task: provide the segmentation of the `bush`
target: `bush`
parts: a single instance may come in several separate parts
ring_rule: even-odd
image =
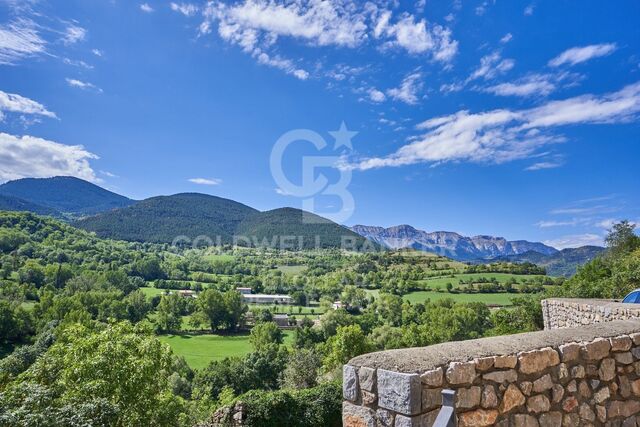
[[[313,388],[304,390],[283,390],[272,392],[253,390],[239,397],[245,406],[247,426],[274,427],[337,427],[341,425],[342,386],[337,382],[323,383],[323,384]]]

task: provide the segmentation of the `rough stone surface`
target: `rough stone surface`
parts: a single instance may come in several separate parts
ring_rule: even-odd
[[[497,410],[477,409],[477,410],[465,412],[459,415],[459,421],[458,425],[461,427],[486,427],[495,425],[497,418],[499,414]]]
[[[375,391],[376,381],[376,373],[375,369],[367,367],[361,367],[358,371],[358,378],[359,384],[361,389],[371,392]]]
[[[358,377],[357,372],[355,367],[347,364],[343,366],[343,395],[344,399],[350,401],[355,402],[358,398],[359,387],[358,382]]]
[[[632,339],[628,336],[624,335],[621,336],[610,338],[611,350],[615,352],[625,352],[629,350],[633,344]]]
[[[602,361],[598,370],[600,380],[605,381],[610,381],[615,377],[616,373],[616,369],[615,359],[607,358]]]
[[[348,402],[344,402],[343,405],[342,417],[343,423],[343,427],[376,427],[376,420],[375,413],[372,409],[357,405],[352,404]]]
[[[525,374],[532,374],[541,372],[545,369],[552,366],[558,365],[560,362],[558,353],[553,349],[548,347],[539,350],[535,350],[521,353],[518,357],[519,361],[520,371]]]
[[[423,389],[422,394],[422,411],[427,411],[440,406],[442,403],[442,388],[436,389]]]
[[[539,419],[540,427],[561,427],[562,423],[562,419],[563,417],[561,412],[557,411],[552,411],[554,412],[549,412],[541,415]]]
[[[517,407],[524,405],[526,401],[524,395],[520,391],[517,386],[511,384],[507,389],[504,394],[500,407],[500,413],[506,413]]]
[[[545,391],[552,388],[553,386],[553,382],[550,375],[548,374],[547,374],[542,377],[538,379],[533,382],[533,392],[538,393]]]
[[[534,416],[523,414],[517,414],[513,416],[513,426],[518,427],[538,427],[539,425],[538,421]]]
[[[507,355],[503,356],[496,356],[494,359],[494,367],[497,369],[502,369],[506,368],[510,369],[515,368],[517,363],[517,359],[516,355]]]
[[[498,399],[495,390],[494,386],[490,385],[485,386],[482,392],[481,402],[481,406],[486,409],[489,408],[496,408],[498,404]]]
[[[598,338],[590,343],[585,344],[582,348],[582,352],[584,359],[589,361],[594,361],[602,359],[608,356],[611,346],[609,340],[602,338]]]
[[[393,412],[383,409],[377,409],[376,414],[377,421],[378,425],[378,427],[393,427],[394,421],[395,420]]]
[[[392,410],[398,413],[408,415],[418,414],[421,409],[421,383],[419,375],[415,374],[407,374],[378,369],[377,374],[378,404],[381,408]]]
[[[455,385],[466,384],[471,384],[475,380],[476,374],[475,365],[470,362],[455,362],[450,364],[450,365],[446,372],[447,381],[451,384]]]
[[[580,345],[576,343],[570,343],[563,345],[559,346],[559,351],[561,355],[563,362],[571,362],[577,360],[580,354]]]
[[[512,369],[504,371],[496,371],[487,373],[482,376],[484,380],[492,381],[498,383],[503,383],[507,382],[509,383],[517,381],[517,372]]]
[[[493,368],[494,364],[494,358],[492,357],[486,357],[482,358],[478,358],[474,360],[475,366],[476,366],[476,370],[480,372],[485,372]]]
[[[470,409],[480,405],[482,389],[478,386],[473,386],[469,388],[464,388],[458,389],[456,397],[456,402],[455,406],[459,409]]]
[[[431,370],[426,372],[421,375],[421,380],[423,384],[429,387],[441,387],[443,383],[443,370],[440,366],[439,368]]]
[[[550,409],[550,404],[549,400],[546,395],[540,394],[528,398],[527,403],[527,408],[529,412],[536,413],[548,412]]]

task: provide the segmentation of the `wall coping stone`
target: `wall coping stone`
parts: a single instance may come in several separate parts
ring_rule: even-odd
[[[590,342],[600,337],[611,338],[640,331],[640,320],[624,320],[586,325],[579,328],[568,328],[554,329],[541,331],[455,342],[449,342],[423,347],[383,351],[365,354],[357,357],[348,362],[351,366],[376,368],[405,373],[422,373],[453,362],[463,362],[482,357],[508,355],[549,347],[557,348],[561,345],[572,342]],[[578,302],[593,303],[594,300],[583,300],[567,299],[567,302]],[[606,304],[621,305],[626,308],[630,305],[603,300]]]

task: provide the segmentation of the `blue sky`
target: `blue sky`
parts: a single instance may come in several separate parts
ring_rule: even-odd
[[[637,1],[603,2],[535,1],[333,1],[273,0],[193,2],[101,0],[90,1],[0,0],[0,182],[28,176],[75,175],[136,199],[193,190],[231,198],[263,210],[284,206],[302,207],[302,200],[275,182],[269,160],[276,140],[291,130],[308,129],[327,142],[321,151],[302,139],[288,147],[282,159],[283,173],[294,183],[302,179],[301,157],[335,156],[334,168],[317,169],[314,176],[325,175],[328,185],[346,174],[351,178],[346,189],[354,201],[343,222],[388,226],[406,223],[425,230],[453,230],[467,235],[484,234],[543,241],[558,247],[598,244],[613,221],[625,218],[639,222],[640,86],[640,5]],[[344,198],[319,194],[314,199],[319,213],[340,211]],[[334,134],[344,120],[349,131],[358,132],[347,145],[336,148]]]

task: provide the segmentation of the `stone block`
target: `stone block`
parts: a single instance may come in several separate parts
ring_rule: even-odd
[[[427,411],[438,407],[442,405],[442,391],[441,387],[436,389],[422,389],[422,411]]]
[[[483,388],[481,400],[481,406],[486,409],[496,408],[498,404],[498,399],[495,390],[494,386],[488,385]]]
[[[383,409],[377,409],[376,414],[377,423],[377,427],[393,427],[394,421],[395,416],[394,416],[393,412]]]
[[[469,388],[463,388],[457,389],[456,394],[456,400],[455,405],[456,409],[471,409],[475,407],[480,405],[482,389],[478,386],[473,386]]]
[[[541,415],[539,418],[540,427],[562,427],[562,413],[558,411],[552,411],[554,412],[549,412]]]
[[[605,358],[601,363],[598,371],[598,375],[601,381],[609,381],[613,379],[616,375],[616,367],[615,360],[611,358]]]
[[[569,413],[575,411],[578,406],[579,403],[577,399],[573,396],[569,396],[563,401],[562,408],[564,412]]]
[[[349,402],[343,402],[342,415],[343,427],[376,427],[376,414],[373,409],[353,404]]]
[[[358,378],[359,384],[361,389],[371,392],[375,392],[376,380],[376,371],[374,368],[366,367],[360,367],[358,371]]]
[[[611,348],[611,345],[608,339],[599,338],[589,343],[583,344],[581,351],[584,359],[590,361],[595,361],[603,359],[608,356]]]
[[[515,427],[539,427],[538,420],[534,416],[523,414],[517,414],[512,416],[512,425]]]
[[[578,413],[581,419],[586,421],[593,422],[595,421],[596,417],[595,413],[594,412],[587,403],[582,403],[580,406],[579,411]]]
[[[552,388],[553,387],[553,383],[550,375],[548,374],[547,374],[542,377],[538,379],[533,382],[533,392],[538,393],[540,393],[547,390]]]
[[[549,400],[546,395],[542,394],[538,394],[540,395],[535,395],[527,399],[527,409],[529,412],[536,413],[548,412],[550,409],[550,404]]]
[[[577,365],[572,368],[571,369],[571,374],[572,378],[575,378],[580,379],[584,378],[586,374],[584,366],[580,365]]]
[[[505,383],[509,383],[517,381],[518,376],[516,371],[513,369],[502,371],[495,371],[483,374],[483,380],[493,381],[500,384]]]
[[[359,395],[359,391],[358,376],[357,371],[355,367],[347,364],[343,366],[343,395],[344,399],[350,401],[354,402],[358,400]]]
[[[629,336],[623,335],[614,338],[610,338],[611,350],[615,352],[627,351],[631,349],[632,344],[632,340]]]
[[[608,399],[610,398],[610,392],[609,388],[606,386],[595,392],[593,396],[593,400],[598,404],[600,404],[604,402]]]
[[[421,380],[423,384],[429,387],[441,387],[443,383],[443,370],[440,366],[439,368],[432,370],[426,372],[421,375]]]
[[[410,416],[400,415],[396,415],[394,427],[423,427],[427,425],[427,420],[428,414],[421,414],[423,415]]]
[[[499,356],[494,357],[494,367],[497,369],[511,369],[515,368],[517,363],[517,359],[516,355],[505,355]]]
[[[572,427],[579,426],[580,422],[580,420],[578,414],[564,414],[563,417],[563,422],[562,426],[565,427]]]
[[[559,346],[559,350],[562,358],[562,362],[571,362],[575,361],[579,358],[580,354],[580,345],[577,343],[570,343]]]
[[[510,384],[503,396],[500,406],[500,413],[504,414],[510,411],[515,408],[519,407],[525,404],[526,400],[524,396],[520,391],[516,385]]]
[[[631,400],[625,401],[610,401],[607,406],[607,413],[609,419],[620,417],[628,418],[640,412],[640,402]]]
[[[559,403],[562,399],[564,396],[565,391],[562,385],[556,384],[554,384],[552,388],[552,402],[555,403]]]
[[[474,362],[476,366],[476,370],[480,372],[485,372],[493,368],[494,364],[494,358],[492,357],[486,357],[482,358],[478,358],[474,359]]]
[[[378,406],[384,409],[388,409],[406,415],[413,415],[418,414],[421,410],[421,383],[419,375],[415,374],[399,373],[378,368],[377,376]]]
[[[538,350],[535,350],[518,354],[519,368],[520,372],[527,374],[532,374],[539,373],[550,367],[558,365],[560,363],[559,354],[553,349],[549,347]]]
[[[529,396],[531,393],[533,387],[533,383],[529,381],[524,381],[520,383],[520,388],[523,394],[527,396]]]
[[[452,385],[456,385],[471,384],[475,380],[476,376],[475,364],[472,362],[452,362],[449,366],[446,372],[447,381]]]
[[[631,352],[620,352],[618,353],[614,353],[614,357],[617,363],[623,365],[629,365],[633,363],[634,359]]]
[[[477,410],[465,412],[458,416],[458,427],[482,427],[495,426],[497,418],[499,414],[497,410],[491,409],[477,409]]]

